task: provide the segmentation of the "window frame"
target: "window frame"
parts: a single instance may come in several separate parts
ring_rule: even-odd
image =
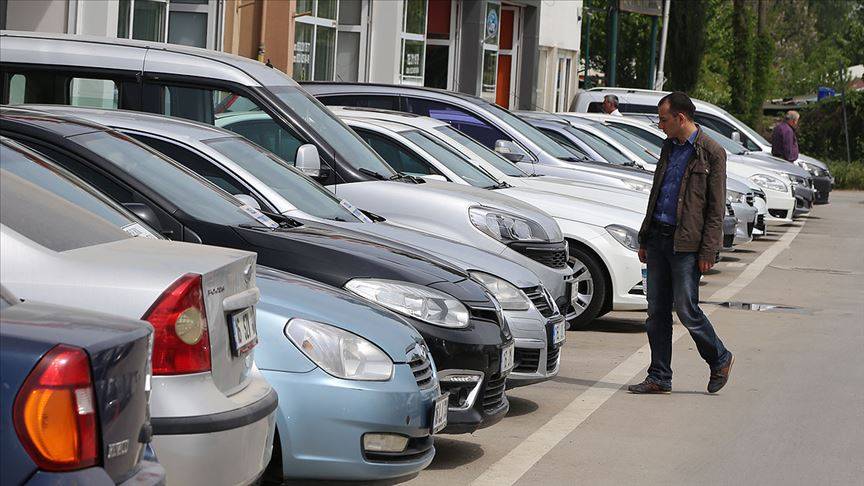
[[[403,0],[401,4],[401,12],[400,47],[399,69],[396,82],[403,85],[420,86],[424,86],[425,66],[425,54],[427,40],[426,35],[428,27],[428,10],[429,4],[428,0],[422,0],[424,3],[424,11],[422,25],[423,34],[407,32],[407,23],[408,17],[407,0]],[[405,75],[406,42],[421,42],[419,75]]]
[[[335,20],[317,16],[319,0],[312,0],[312,9],[310,14],[306,15],[299,15],[295,12],[293,18],[295,25],[295,44],[292,52],[296,52],[296,24],[300,23],[312,26],[312,40],[309,55],[310,56],[309,69],[311,79],[306,79],[294,78],[298,81],[333,81],[333,79],[320,80],[315,78],[316,56],[318,48],[317,43],[317,33],[319,27],[326,28],[333,28],[334,34],[332,72],[335,79],[336,73],[336,65],[338,49],[339,28],[338,24],[340,1],[336,0],[336,7]],[[292,77],[297,74],[295,73],[292,62]]]

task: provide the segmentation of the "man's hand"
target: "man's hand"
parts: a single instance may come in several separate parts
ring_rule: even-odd
[[[699,259],[698,264],[699,269],[702,274],[703,274],[710,270],[714,265],[714,261],[713,259],[711,260]]]
[[[647,263],[647,249],[644,247],[640,247],[638,250],[638,258],[641,263]]]

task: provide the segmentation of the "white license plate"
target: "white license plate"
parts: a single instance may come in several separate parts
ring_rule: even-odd
[[[552,329],[552,345],[556,346],[564,342],[566,338],[566,320],[560,320],[562,321],[553,324]]]
[[[254,309],[250,307],[241,311],[232,314],[230,318],[231,322],[232,341],[231,339],[232,352],[235,356],[239,356],[249,351],[257,344],[258,340]]]
[[[433,409],[433,417],[431,430],[434,435],[446,427],[447,423],[449,400],[449,393],[444,393],[436,398]]]
[[[501,373],[503,374],[509,372],[514,366],[514,344],[511,343],[505,347],[502,351],[501,356]]]

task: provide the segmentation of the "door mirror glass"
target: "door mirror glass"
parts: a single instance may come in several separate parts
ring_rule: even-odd
[[[295,159],[295,167],[310,177],[321,177],[321,163],[319,154],[316,146],[312,144],[304,144],[298,148]]]
[[[516,143],[512,141],[499,139],[495,143],[495,152],[496,152],[512,162],[519,162],[524,159],[526,154],[524,152]]]
[[[741,135],[739,131],[733,131],[731,134],[731,139],[736,142],[740,143],[741,141]]]
[[[232,196],[243,204],[254,208],[260,210],[260,206],[257,201],[257,200],[250,196],[245,194],[235,194]]]
[[[148,205],[141,203],[123,203],[123,206],[148,225],[148,226],[161,234],[166,234],[166,232],[162,226],[155,212]]]

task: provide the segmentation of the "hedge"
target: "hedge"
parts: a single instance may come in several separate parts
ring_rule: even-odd
[[[798,139],[800,152],[822,160],[830,160],[845,161],[847,157],[841,101],[839,95],[821,100],[800,110],[801,117],[798,132]],[[854,91],[846,93],[846,108],[848,124],[851,160],[860,162],[864,161],[864,91]]]

